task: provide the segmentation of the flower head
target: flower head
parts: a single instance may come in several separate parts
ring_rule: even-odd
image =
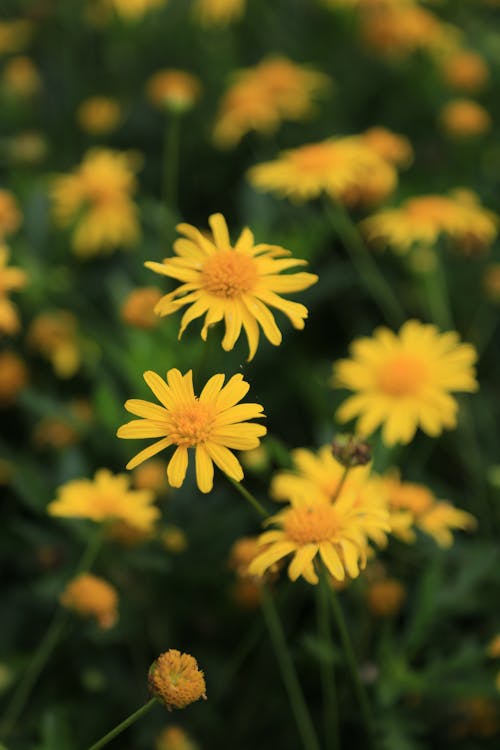
[[[115,130],[119,123],[122,116],[122,112],[120,104],[113,98],[102,96],[93,96],[83,101],[79,106],[77,110],[77,119],[80,126],[83,130],[92,135],[97,136],[107,134]]]
[[[436,244],[442,236],[455,248],[467,252],[489,247],[497,236],[497,218],[495,214],[481,206],[476,195],[467,190],[457,189],[448,195],[424,195],[406,200],[399,208],[385,209],[364,220],[361,224],[361,228],[368,241],[377,246],[386,246],[399,253],[405,253],[415,246],[429,247]]]
[[[386,617],[395,615],[399,612],[406,598],[406,591],[403,585],[398,580],[390,578],[386,578],[371,583],[367,592],[367,601],[370,611],[377,617]]]
[[[26,387],[28,380],[28,370],[23,360],[13,352],[7,350],[0,353],[0,408],[10,405],[15,402],[19,393]]]
[[[458,50],[443,61],[442,66],[442,75],[446,83],[452,88],[469,93],[476,93],[486,85],[489,77],[489,73],[487,65],[483,57],[474,51],[468,50]]]
[[[91,616],[95,618],[99,626],[104,629],[111,628],[116,622],[118,618],[117,606],[118,602],[118,596],[115,588],[101,578],[85,572],[68,583],[60,597],[60,601],[63,606],[85,617]]]
[[[199,670],[196,658],[173,648],[159,656],[150,668],[148,679],[151,693],[169,709],[176,708],[182,709],[201,698],[206,700],[206,686],[203,672]]]
[[[106,4],[125,20],[131,22],[140,20],[148,11],[163,7],[167,4],[168,0],[102,0]]]
[[[194,742],[180,726],[174,725],[170,725],[164,729],[156,739],[155,750],[199,750],[198,744]]]
[[[58,377],[65,378],[72,377],[79,369],[81,362],[81,356],[77,333],[77,320],[73,314],[65,310],[55,310],[39,314],[32,322],[28,332],[28,341],[31,347],[50,361]]]
[[[7,236],[14,234],[20,226],[22,221],[22,216],[16,199],[12,193],[8,190],[0,189],[0,240]]]
[[[474,367],[477,355],[473,345],[461,343],[456,332],[440,333],[436,326],[423,324],[415,320],[408,320],[396,334],[386,328],[378,328],[372,338],[361,338],[351,345],[351,359],[339,361],[335,366],[334,385],[355,391],[338,409],[337,416],[344,423],[358,416],[357,431],[363,435],[370,435],[382,424],[382,438],[388,445],[410,442],[419,426],[428,434],[435,437],[445,429],[452,429],[456,426],[458,403],[451,394],[455,392],[474,392],[478,388]]]
[[[23,288],[27,281],[27,275],[23,270],[17,267],[8,267],[7,264],[9,256],[9,251],[4,245],[0,245],[0,333],[4,333],[10,335],[19,331],[20,325],[19,317],[15,306],[11,301],[7,295],[12,291],[16,291]]]
[[[204,493],[210,492],[213,485],[214,463],[225,473],[236,481],[241,481],[243,474],[240,463],[229,449],[248,450],[256,447],[267,429],[262,425],[251,423],[247,420],[263,417],[262,406],[250,403],[238,404],[249,390],[249,386],[239,374],[234,376],[224,385],[225,375],[218,374],[209,379],[198,398],[193,391],[192,370],[183,375],[175,368],[167,372],[165,381],[156,373],[149,371],[144,374],[144,379],[162,405],[136,399],[128,400],[125,404],[126,410],[142,418],[130,422],[120,427],[117,433],[118,437],[133,439],[142,438],[161,438],[132,458],[127,465],[127,469],[131,469],[165,448],[174,445],[176,449],[168,464],[167,479],[171,487],[179,487],[183,484],[188,464],[188,448],[195,448],[196,477],[199,489]]]
[[[181,113],[193,107],[200,95],[201,91],[201,84],[198,78],[192,74],[183,70],[171,69],[166,69],[158,71],[150,77],[147,83],[147,93],[150,100],[156,107],[164,108]]]
[[[24,49],[29,43],[33,35],[34,26],[31,22],[25,19],[17,19],[13,20],[6,20],[0,21],[0,54],[11,53],[15,53]]]
[[[56,221],[61,227],[72,227],[72,245],[76,254],[85,257],[91,256],[102,252],[110,252],[120,246],[128,247],[133,245],[138,241],[140,233],[136,207],[131,197],[136,188],[136,182],[131,158],[128,154],[97,148],[87,152],[82,163],[70,174],[56,177],[52,189],[52,196]]]
[[[195,0],[193,7],[193,14],[195,19],[202,25],[206,27],[218,26],[222,27],[239,20],[244,15],[246,4],[246,0]]]
[[[71,518],[86,518],[99,523],[110,521],[122,521],[143,531],[151,531],[160,514],[158,509],[153,505],[154,497],[152,493],[146,490],[129,490],[129,479],[123,475],[113,475],[108,469],[101,469],[96,472],[94,479],[76,479],[68,482],[58,488],[56,499],[49,504],[48,509],[49,514],[53,516]]]
[[[159,321],[154,311],[156,305],[163,296],[161,290],[156,287],[151,286],[136,288],[130,292],[121,307],[121,318],[129,325],[141,329],[148,330],[156,327]]]
[[[491,130],[492,124],[491,116],[483,106],[472,100],[468,99],[456,99],[449,102],[441,109],[440,116],[440,122],[443,129],[450,137],[458,139],[474,137],[482,135]]]
[[[364,132],[360,137],[375,151],[384,159],[395,166],[400,167],[408,167],[413,160],[413,150],[409,140],[404,136],[393,132],[383,127],[373,127]]]
[[[180,527],[171,524],[163,527],[160,532],[159,537],[164,548],[170,553],[177,554],[184,552],[187,548],[189,543],[186,534]]]
[[[39,90],[41,86],[41,80],[37,68],[29,57],[23,55],[19,55],[10,59],[3,69],[1,81],[3,87],[10,95],[28,98],[34,96]]]
[[[397,182],[397,176],[393,166],[384,159],[361,137],[344,137],[305,145],[283,153],[276,160],[255,166],[249,170],[248,177],[253,187],[266,192],[272,192],[297,202],[312,200],[324,194],[347,205],[373,205],[385,198],[394,190]]]
[[[255,244],[252,232],[246,227],[233,247],[231,243],[226,222],[222,214],[214,214],[209,219],[213,237],[209,239],[190,224],[178,224],[178,230],[186,237],[175,242],[174,249],[177,257],[164,259],[163,263],[149,262],[145,265],[157,273],[174,278],[182,283],[176,290],[164,296],[156,306],[157,315],[166,316],[189,304],[182,318],[179,338],[191,321],[205,315],[201,336],[205,340],[210,326],[224,319],[226,330],[221,346],[227,351],[233,349],[243,327],[249,344],[249,361],[254,357],[259,342],[259,324],[267,338],[273,345],[280,345],[282,337],[269,306],[284,312],[296,329],[303,329],[308,309],[300,304],[285,299],[279,294],[304,290],[317,281],[317,276],[305,272],[286,274],[281,272],[307,263],[299,259],[284,257],[290,255],[289,251],[277,246],[266,244]]]

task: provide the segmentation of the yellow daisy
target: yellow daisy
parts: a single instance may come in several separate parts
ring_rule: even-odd
[[[427,247],[436,244],[441,237],[447,239],[452,246],[465,252],[488,248],[496,238],[498,220],[495,214],[481,206],[478,197],[470,191],[457,188],[448,195],[424,195],[406,200],[399,208],[386,209],[379,212],[361,222],[361,228],[368,241],[376,246],[387,247],[399,253],[406,253],[414,246],[420,245]]]
[[[375,506],[359,502],[358,494],[350,486],[343,486],[333,503],[322,499],[320,495],[295,497],[290,505],[280,512],[266,520],[266,525],[274,525],[275,529],[262,533],[258,543],[266,546],[265,550],[250,563],[248,570],[250,575],[263,576],[268,569],[282,559],[293,553],[293,558],[288,568],[288,576],[293,582],[300,576],[315,585],[319,580],[313,563],[318,554],[331,575],[337,580],[343,581],[347,574],[351,578],[357,577],[366,563],[368,548],[368,540],[390,531],[387,512]]]
[[[426,325],[414,320],[408,320],[396,334],[384,327],[378,328],[372,338],[357,339],[351,346],[352,359],[340,360],[334,367],[334,386],[356,391],[338,409],[337,418],[344,423],[358,416],[357,431],[363,435],[369,435],[382,425],[382,438],[388,445],[410,442],[419,426],[428,434],[435,437],[444,430],[456,427],[458,403],[451,394],[458,391],[473,392],[478,388],[474,367],[477,355],[473,345],[461,343],[456,332],[441,333],[434,325]]]
[[[77,479],[67,482],[58,489],[56,499],[49,504],[48,513],[53,516],[63,517],[86,518],[96,522],[117,521],[122,521],[137,529],[145,531],[151,531],[160,514],[158,509],[153,505],[154,497],[153,493],[146,490],[129,490],[129,478],[124,475],[113,475],[108,469],[101,469],[96,472],[94,479]]]
[[[492,127],[492,119],[489,113],[484,107],[473,100],[463,98],[450,101],[442,107],[439,117],[441,126],[445,133],[452,138],[459,139],[471,138],[482,135],[490,131]]]
[[[273,161],[258,165],[250,169],[248,173],[249,180],[254,187],[265,192],[272,192],[297,202],[302,202],[315,199],[324,194],[348,205],[364,204],[372,205],[386,198],[395,188],[397,181],[395,168],[384,159],[361,137],[354,136],[327,140],[321,142],[308,144],[283,153]]]
[[[177,257],[164,259],[163,263],[147,262],[146,266],[157,273],[174,278],[182,283],[176,290],[164,296],[157,304],[155,310],[161,316],[170,315],[184,306],[189,305],[182,318],[179,339],[191,321],[205,315],[201,336],[205,341],[210,326],[224,319],[225,335],[222,341],[223,350],[233,349],[243,327],[248,340],[250,361],[254,356],[259,342],[259,324],[267,338],[273,345],[280,345],[282,337],[269,306],[282,311],[296,329],[303,329],[308,310],[305,306],[285,299],[279,294],[304,290],[316,282],[318,276],[305,272],[282,275],[282,271],[306,264],[304,260],[282,257],[290,255],[289,251],[277,246],[266,244],[254,244],[254,236],[248,227],[244,229],[233,247],[231,243],[226,222],[222,214],[214,214],[208,219],[214,236],[210,240],[190,224],[181,224],[176,228],[186,237],[175,241],[174,248]]]
[[[188,463],[188,448],[194,448],[197,484],[201,492],[208,493],[213,487],[214,462],[226,475],[239,482],[244,477],[240,463],[229,449],[248,450],[257,447],[266,430],[263,425],[251,423],[247,420],[264,417],[261,405],[253,403],[238,404],[249,390],[249,384],[244,381],[242,375],[234,375],[223,388],[225,376],[219,373],[209,379],[198,398],[194,393],[191,370],[183,376],[178,369],[170,369],[166,375],[166,382],[156,373],[149,371],[144,374],[144,379],[162,405],[135,399],[126,401],[125,407],[129,412],[140,417],[120,427],[117,432],[118,437],[131,439],[144,438],[161,438],[136,455],[127,465],[127,469],[131,469],[165,448],[175,444],[176,449],[168,464],[167,479],[171,487],[180,487],[184,480]]]
[[[246,0],[195,0],[193,7],[193,14],[196,20],[202,25],[207,27],[218,26],[225,26],[238,20],[242,17],[245,11],[246,4]]]
[[[0,333],[13,334],[19,330],[20,326],[19,317],[15,306],[8,297],[9,293],[23,288],[27,282],[27,275],[23,270],[17,267],[8,267],[9,252],[6,246],[0,244]]]
[[[56,177],[52,189],[52,195],[55,219],[61,227],[72,227],[72,245],[76,254],[85,257],[105,252],[110,252],[120,246],[129,247],[137,243],[140,235],[137,208],[131,197],[136,188],[136,182],[132,160],[129,154],[117,152],[106,149],[96,148],[87,152],[82,163],[70,174]]]

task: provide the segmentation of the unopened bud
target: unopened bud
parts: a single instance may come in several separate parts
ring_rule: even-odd
[[[371,446],[356,435],[342,433],[335,436],[332,442],[331,450],[333,455],[338,462],[347,468],[351,468],[368,464],[371,460],[372,454]]]

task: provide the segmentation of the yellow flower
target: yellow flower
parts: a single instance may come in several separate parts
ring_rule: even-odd
[[[396,615],[400,610],[406,597],[406,591],[403,585],[397,580],[388,577],[387,579],[376,581],[370,584],[367,593],[367,601],[370,611],[377,617],[386,617]]]
[[[168,0],[103,0],[104,4],[115,10],[117,14],[123,18],[124,20],[132,22],[140,20],[148,11],[163,7],[167,4]]]
[[[28,372],[25,363],[15,353],[8,351],[4,351],[0,353],[0,408],[9,406],[15,402],[19,393],[26,387],[28,380]]]
[[[154,459],[145,464],[138,467],[133,471],[133,483],[136,489],[147,489],[152,490],[157,493],[165,492],[165,480],[167,465],[165,461],[158,459]]]
[[[155,328],[159,322],[159,318],[155,314],[154,310],[156,305],[163,296],[161,290],[156,287],[139,287],[130,292],[123,304],[120,311],[122,319],[129,325],[140,329],[149,330]]]
[[[204,493],[210,492],[213,485],[213,462],[226,474],[236,481],[241,481],[243,474],[240,464],[229,448],[243,450],[255,448],[267,430],[263,425],[251,423],[247,421],[264,416],[260,404],[238,404],[250,388],[241,375],[234,375],[223,388],[225,376],[219,373],[208,380],[198,399],[194,394],[191,370],[183,376],[178,369],[170,369],[166,375],[166,382],[156,373],[149,371],[144,374],[144,379],[163,406],[137,399],[128,400],[124,407],[131,413],[141,417],[120,427],[117,432],[118,437],[131,439],[144,438],[162,438],[135,456],[127,465],[127,469],[132,469],[160,451],[172,445],[177,446],[167,468],[167,480],[172,487],[179,487],[183,484],[188,464],[188,448],[195,448],[196,477],[199,489]]]
[[[155,750],[199,750],[198,744],[193,741],[180,726],[170,725],[164,729],[156,739]]]
[[[269,306],[282,311],[296,329],[303,329],[308,310],[305,306],[285,299],[279,294],[304,290],[316,282],[318,277],[306,272],[281,275],[282,271],[306,264],[303,260],[282,257],[290,255],[289,251],[275,245],[255,244],[253,235],[249,228],[244,229],[236,243],[232,247],[225,218],[219,213],[208,217],[213,236],[210,240],[190,224],[180,224],[176,229],[186,237],[175,241],[174,251],[178,257],[164,259],[163,263],[147,262],[146,266],[156,272],[183,282],[176,290],[164,296],[156,306],[157,315],[165,316],[175,312],[185,305],[190,305],[182,317],[179,339],[189,323],[198,317],[206,315],[200,337],[205,341],[210,326],[222,320],[225,322],[225,335],[221,343],[224,350],[232,350],[243,328],[249,344],[249,361],[253,358],[258,347],[260,325],[267,339],[274,345],[280,345],[282,337]]]
[[[436,501],[432,508],[422,515],[418,520],[418,525],[420,529],[432,537],[439,546],[443,548],[447,548],[451,546],[453,542],[452,530],[459,530],[469,531],[475,529],[477,525],[476,519],[469,513],[455,507],[450,503],[445,501]]]
[[[81,364],[80,349],[77,338],[77,321],[74,315],[68,311],[62,310],[55,310],[38,315],[32,322],[28,331],[27,340],[30,346],[50,361],[56,374],[61,378],[70,378],[77,372]]]
[[[458,404],[452,392],[474,392],[478,388],[474,367],[477,355],[473,345],[461,343],[456,332],[441,333],[434,325],[426,325],[414,320],[408,320],[396,334],[384,327],[378,328],[372,338],[357,339],[351,346],[352,359],[338,361],[335,366],[334,386],[356,391],[338,408],[337,417],[344,423],[358,416],[357,431],[363,435],[370,435],[382,424],[382,438],[388,445],[410,442],[419,426],[429,435],[436,437],[444,430],[456,427]]]
[[[0,244],[0,333],[4,333],[10,335],[19,331],[20,327],[19,317],[15,306],[8,297],[9,292],[18,290],[23,288],[27,281],[27,275],[23,270],[17,267],[8,267],[7,264],[9,256],[9,252],[6,246]]]
[[[193,7],[193,14],[196,20],[202,25],[206,27],[217,26],[226,26],[240,19],[244,15],[246,4],[246,0],[195,0]]]
[[[406,167],[410,165],[413,160],[413,150],[409,140],[405,137],[382,127],[373,127],[363,133],[361,137],[366,143],[386,161],[398,167]]]
[[[481,206],[477,197],[470,191],[458,189],[447,195],[426,195],[408,199],[398,208],[386,209],[379,212],[361,222],[361,229],[369,242],[382,247],[387,246],[399,253],[407,253],[412,246],[422,245],[427,248],[436,244],[441,237],[445,238],[456,248],[465,252],[476,251],[491,245],[497,236],[497,226],[498,220],[495,214]]]
[[[248,570],[250,564],[258,555],[262,550],[260,546],[258,537],[242,537],[232,545],[229,556],[229,566],[236,574],[239,578],[250,578]]]
[[[140,236],[137,208],[131,197],[136,188],[136,181],[130,155],[105,149],[91,149],[85,156],[83,162],[71,174],[56,177],[52,189],[55,219],[61,227],[72,227],[72,246],[77,255],[87,257],[103,252],[110,252],[120,246],[127,247],[136,244]]]
[[[165,549],[169,552],[176,554],[178,554],[186,550],[188,546],[188,540],[183,530],[175,525],[166,525],[161,530],[159,537]]]
[[[449,102],[441,109],[440,116],[440,123],[445,132],[450,136],[457,139],[473,137],[482,135],[491,130],[492,124],[491,116],[485,108],[472,100],[466,99],[457,99]]]
[[[176,708],[182,709],[201,698],[206,700],[206,686],[203,672],[199,669],[196,659],[192,656],[174,649],[170,650],[160,655],[152,665],[149,671],[148,681],[151,693],[169,709]]]
[[[28,98],[36,94],[39,90],[41,86],[41,80],[37,69],[31,59],[26,56],[17,56],[9,60],[4,67],[2,74],[2,86],[12,95]]]
[[[298,65],[284,57],[271,57],[262,61],[253,68],[242,70],[237,73],[234,81],[223,97],[220,104],[214,131],[214,140],[217,146],[224,148],[234,147],[244,135],[252,130],[265,134],[269,134],[275,131],[283,120],[302,120],[314,113],[314,102],[331,88],[332,82],[328,76],[305,66]]]
[[[183,70],[171,69],[166,69],[155,72],[148,80],[146,88],[149,99],[156,106],[160,108],[166,108],[181,113],[191,108],[199,98],[201,91],[201,84],[198,78],[192,74]]]
[[[487,649],[487,653],[490,658],[495,659],[500,658],[500,634],[496,634],[489,643]]]
[[[11,53],[15,53],[24,49],[29,43],[32,37],[33,31],[33,24],[27,20],[18,19],[9,21],[0,21],[0,54]]]
[[[90,616],[94,617],[101,628],[106,629],[111,628],[116,622],[118,618],[117,608],[118,604],[118,596],[115,588],[101,578],[85,572],[68,583],[60,597],[60,601],[63,607],[73,611],[82,616],[86,617]]]
[[[283,153],[276,160],[258,165],[250,169],[248,173],[249,180],[254,187],[265,192],[272,192],[297,202],[302,202],[318,198],[323,193],[332,198],[348,205],[363,204],[374,204],[382,200],[392,192],[397,182],[397,176],[393,166],[386,161],[360,137],[345,137],[308,144]]]
[[[0,189],[0,240],[5,237],[15,233],[21,224],[22,220],[22,215],[19,209],[17,201],[12,193],[4,189]]]
[[[124,475],[113,475],[108,469],[101,469],[96,472],[94,479],[78,479],[70,481],[58,488],[56,499],[49,504],[48,511],[51,516],[74,518],[86,518],[98,523],[110,521],[123,521],[134,527],[144,531],[151,531],[160,514],[158,509],[153,505],[154,497],[151,492],[144,490],[129,490],[129,479]]]
[[[101,135],[109,133],[117,128],[122,116],[122,111],[119,102],[112,98],[101,96],[95,96],[84,100],[79,106],[76,114],[79,125],[83,130],[92,135]]]
[[[450,87],[469,93],[476,93],[486,86],[489,77],[489,73],[487,65],[483,57],[476,53],[468,50],[458,50],[449,57],[445,59],[442,65],[442,74],[445,81]]]

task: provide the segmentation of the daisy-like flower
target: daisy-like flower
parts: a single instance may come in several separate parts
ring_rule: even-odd
[[[168,0],[102,0],[103,4],[114,10],[119,15],[124,19],[131,22],[140,20],[146,13],[152,10],[163,7],[168,4]]]
[[[144,379],[162,405],[135,399],[126,401],[125,407],[129,412],[140,417],[120,427],[117,432],[118,437],[131,439],[144,438],[161,438],[132,458],[127,465],[127,469],[132,469],[147,459],[173,444],[177,448],[168,464],[167,479],[171,487],[180,487],[184,480],[188,463],[188,448],[195,448],[196,477],[199,490],[204,493],[210,492],[213,486],[214,462],[226,475],[239,482],[244,477],[240,463],[229,449],[248,450],[257,447],[266,430],[263,425],[251,423],[247,420],[264,417],[261,405],[253,403],[238,404],[249,390],[249,384],[244,381],[242,375],[235,375],[224,385],[225,375],[217,374],[208,380],[198,399],[194,392],[191,370],[183,376],[178,369],[172,369],[167,372],[165,381],[156,373],[149,371],[144,374]]]
[[[192,656],[175,649],[171,649],[158,657],[150,668],[148,678],[150,692],[170,710],[174,708],[182,709],[201,698],[206,700],[206,688],[204,674],[198,667],[196,659]]]
[[[352,486],[343,485],[334,502],[326,501],[319,495],[296,496],[285,509],[265,521],[277,528],[260,535],[259,543],[266,546],[265,550],[250,563],[248,570],[251,575],[261,576],[278,561],[293,553],[293,558],[288,568],[288,576],[294,582],[300,575],[310,583],[315,584],[319,581],[314,566],[314,559],[319,556],[334,579],[343,581],[347,575],[351,578],[356,578],[366,563],[368,548],[368,540],[390,531],[388,513],[377,506],[359,502],[359,496]]]
[[[246,6],[246,0],[195,0],[193,7],[193,14],[195,19],[202,25],[206,27],[219,26],[226,26],[238,20],[243,16]]]
[[[484,107],[471,99],[462,98],[453,100],[447,103],[441,110],[439,119],[441,126],[447,135],[455,139],[470,138],[482,135],[491,130],[492,124],[492,120],[490,115]]]
[[[248,179],[256,189],[277,194],[297,202],[303,202],[315,199],[324,194],[347,205],[374,205],[390,195],[397,183],[397,175],[394,167],[384,159],[361,137],[355,136],[325,140],[321,142],[308,144],[283,153],[275,160],[255,166],[248,171]]]
[[[426,195],[408,199],[398,208],[386,209],[379,212],[361,222],[361,229],[367,240],[375,246],[388,247],[399,254],[407,253],[411,248],[419,245],[427,248],[436,244],[441,237],[447,240],[453,247],[466,252],[484,249],[490,246],[496,238],[498,220],[496,215],[482,206],[474,192],[457,188],[448,195]]]
[[[201,84],[198,78],[192,74],[186,71],[174,69],[166,69],[158,71],[149,78],[146,88],[149,99],[156,107],[165,108],[178,113],[183,113],[192,107],[200,96],[201,90]]]
[[[22,215],[15,197],[9,190],[0,189],[0,240],[5,237],[15,233],[21,224],[22,220]]]
[[[78,338],[78,325],[76,317],[70,312],[65,310],[54,310],[39,314],[32,322],[28,331],[27,340],[30,346],[50,361],[57,376],[63,378],[70,378],[77,372],[81,365],[81,348]]]
[[[483,57],[471,50],[459,50],[444,60],[442,64],[442,74],[445,81],[452,88],[472,94],[478,92],[488,83],[489,73],[488,67]]]
[[[103,96],[95,96],[86,99],[79,105],[76,115],[80,127],[86,132],[94,136],[104,135],[109,133],[116,129],[119,124],[122,117],[122,109],[120,103],[115,99]]]
[[[370,435],[382,424],[382,438],[386,444],[410,443],[418,427],[434,438],[444,430],[456,427],[458,403],[451,394],[455,392],[474,392],[478,388],[474,366],[478,355],[472,345],[461,343],[456,332],[441,333],[434,325],[426,325],[414,320],[408,320],[397,334],[384,327],[378,328],[372,338],[357,339],[351,346],[352,359],[340,360],[334,367],[334,386],[346,388],[355,392],[341,406],[337,412],[338,420],[345,422],[357,417],[357,431],[363,435]]]
[[[102,469],[97,471],[93,480],[87,478],[71,480],[58,488],[56,499],[49,504],[48,513],[53,516],[71,518],[86,518],[98,523],[113,521],[122,521],[136,528],[145,532],[151,531],[160,514],[159,510],[153,505],[154,497],[152,492],[145,490],[129,490],[129,478],[124,475],[113,475],[108,469]]]
[[[8,297],[9,293],[23,288],[27,282],[27,275],[23,270],[17,267],[8,267],[9,250],[4,245],[0,245],[0,333],[4,333],[10,335],[16,333],[20,327],[19,317],[15,306]]]
[[[361,137],[365,142],[385,160],[397,167],[408,167],[413,160],[413,149],[409,140],[404,136],[393,132],[383,127],[373,127],[364,132]]]
[[[157,273],[174,278],[182,283],[176,290],[164,296],[157,304],[155,310],[161,316],[170,315],[186,305],[190,305],[182,317],[179,335],[179,339],[189,323],[200,316],[205,316],[201,337],[206,340],[209,327],[223,319],[225,323],[225,335],[222,341],[223,350],[232,350],[243,328],[249,344],[249,361],[254,357],[259,342],[259,324],[271,344],[280,345],[282,337],[269,306],[284,312],[296,329],[303,329],[307,311],[307,307],[280,297],[281,293],[301,291],[316,283],[318,276],[308,273],[281,274],[286,270],[306,264],[306,261],[288,257],[290,252],[278,246],[266,244],[255,244],[252,232],[246,227],[232,247],[225,218],[220,214],[214,214],[208,219],[214,236],[210,240],[190,224],[180,224],[177,228],[186,238],[176,240],[174,248],[177,257],[164,259],[163,263],[147,262],[146,266]]]
[[[52,189],[52,195],[55,219],[60,226],[72,228],[72,246],[77,255],[87,257],[104,252],[108,253],[121,246],[126,247],[133,246],[138,241],[140,234],[137,208],[131,197],[137,187],[131,155],[106,149],[96,148],[87,152],[82,163],[70,174],[56,177]]]
[[[60,597],[61,605],[67,609],[71,610],[84,617],[94,617],[101,628],[106,629],[111,628],[116,622],[118,618],[118,596],[115,588],[103,579],[88,573],[80,575],[69,582]]]

